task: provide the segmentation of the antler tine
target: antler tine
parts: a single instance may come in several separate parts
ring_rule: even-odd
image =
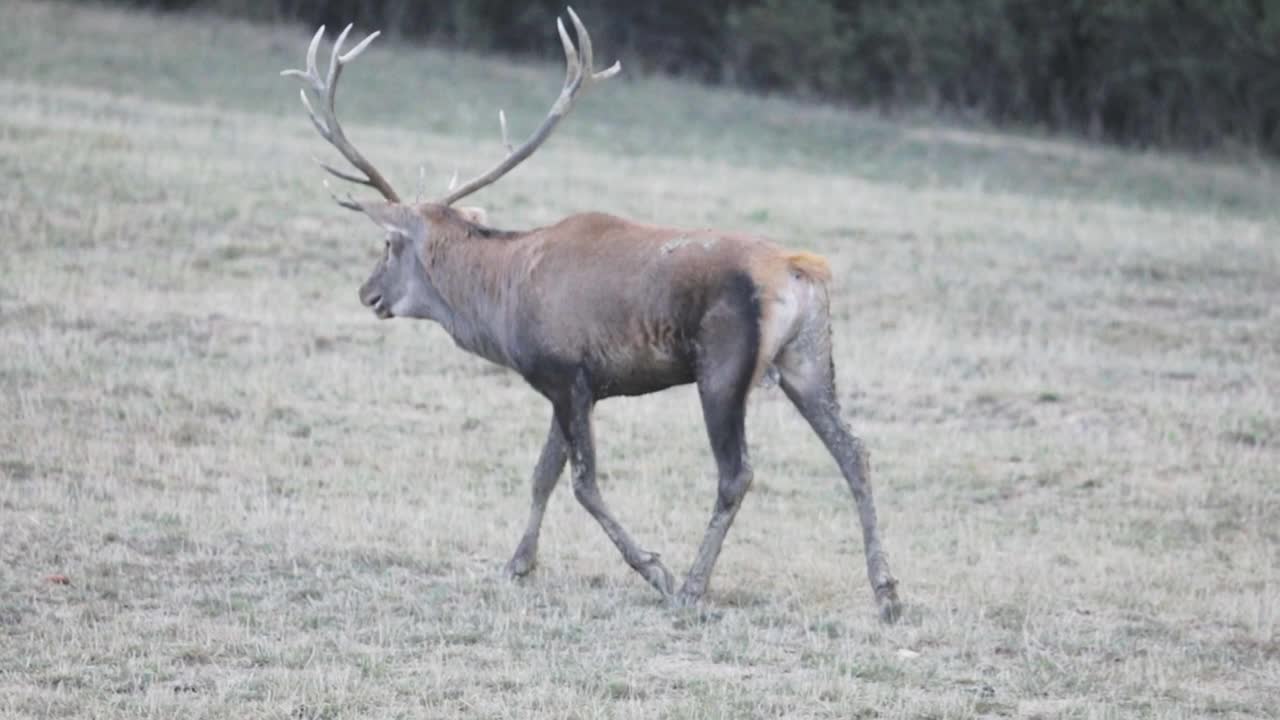
[[[364,212],[363,206],[352,198],[348,193],[345,200],[335,193],[327,180],[322,182],[326,190],[337,204],[347,209]]]
[[[502,128],[503,144],[509,149],[506,157],[490,170],[455,189],[451,186],[447,194],[436,202],[445,205],[449,205],[495,182],[530,156],[550,135],[560,121],[569,111],[580,92],[593,82],[610,78],[622,70],[618,61],[604,70],[595,73],[593,63],[593,50],[588,31],[572,8],[568,8],[569,17],[575,28],[578,42],[576,47],[570,38],[562,20],[557,18],[557,30],[564,50],[566,61],[566,77],[561,91],[541,124],[524,143],[513,149],[507,142],[505,114],[500,112],[500,124]]]
[[[323,36],[325,30],[325,26],[321,25],[313,37],[309,45],[306,57],[306,70],[288,69],[281,71],[280,76],[295,76],[305,80],[313,85],[315,84],[313,79],[316,75],[314,71],[315,65],[315,56],[320,40]]]
[[[594,72],[593,51],[589,33],[571,6],[566,9],[574,25],[581,46],[582,66],[590,75],[591,80],[603,80],[612,77],[621,71],[621,63],[617,61],[603,71]]]
[[[347,181],[372,187],[372,185],[368,179],[358,177],[339,170],[324,162],[317,158],[312,159],[323,169],[338,178]]]
[[[575,82],[582,72],[578,52],[569,36],[561,18],[556,18],[557,29],[564,50],[566,61],[566,78],[564,84],[566,88]]]
[[[307,51],[305,71],[293,69],[283,71],[281,75],[300,77],[320,99],[319,109],[312,103],[305,87],[300,92],[301,99],[311,121],[319,134],[339,151],[364,177],[349,174],[317,160],[324,170],[343,180],[360,184],[377,189],[388,201],[399,202],[399,196],[381,174],[355,147],[346,137],[336,115],[336,91],[343,67],[361,54],[380,33],[373,32],[348,52],[342,54],[342,48],[353,26],[349,24],[340,34],[333,45],[325,78],[321,76],[315,60],[326,28],[322,25],[313,37]],[[339,200],[339,204],[352,208],[352,203]]]
[[[321,25],[313,37],[308,48],[306,59],[306,77],[312,80],[314,85],[319,78],[316,68],[316,58],[320,42],[325,35],[326,25]]]
[[[339,57],[340,62],[345,65],[355,59],[364,52],[374,39],[380,36],[380,31],[375,31],[369,35],[352,49]]]
[[[581,57],[580,68],[580,72],[590,73],[594,71],[593,58],[593,49],[589,34],[585,27],[571,6],[567,6],[566,10],[575,28]]]
[[[611,66],[601,71],[593,73],[592,78],[593,81],[599,81],[608,79],[618,74],[622,69],[620,61],[616,61]]]
[[[344,64],[341,58],[341,49],[354,24],[350,23],[343,30],[333,44],[330,57],[326,85],[329,90],[326,99],[331,110],[335,99],[335,94],[333,90],[336,86],[339,75]]]

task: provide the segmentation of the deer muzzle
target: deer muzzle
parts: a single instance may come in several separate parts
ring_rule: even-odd
[[[375,288],[362,287],[359,293],[359,297],[362,304],[371,309],[380,319],[387,319],[393,317],[389,304],[383,296],[380,291]]]

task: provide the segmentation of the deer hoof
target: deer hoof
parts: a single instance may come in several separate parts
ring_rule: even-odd
[[[505,565],[504,572],[511,579],[523,578],[533,571],[536,565],[537,547],[537,541],[536,536],[532,539],[526,535],[522,538],[509,562]]]
[[[505,574],[513,580],[523,578],[532,572],[536,566],[536,560],[534,556],[527,554],[520,553],[513,556],[504,569]]]
[[[674,577],[659,560],[656,554],[650,554],[649,558],[638,569],[648,582],[654,587],[668,600],[674,597]]]
[[[699,591],[692,590],[687,586],[682,588],[673,600],[673,606],[679,608],[689,608],[696,607],[699,603],[703,593]]]

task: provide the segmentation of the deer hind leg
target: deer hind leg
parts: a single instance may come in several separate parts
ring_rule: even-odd
[[[746,400],[754,378],[759,350],[759,311],[753,287],[742,292],[732,293],[709,313],[699,340],[700,349],[697,383],[707,432],[718,469],[718,491],[711,518],[693,564],[680,591],[678,601],[685,605],[696,603],[706,591],[723,543],[753,479],[745,435]]]
[[[669,601],[674,594],[674,578],[660,561],[658,554],[642,550],[613,516],[603,500],[597,484],[593,434],[591,424],[592,396],[585,374],[579,373],[566,399],[556,403],[556,418],[567,441],[572,471],[574,493],[579,502],[596,520],[630,566],[643,577]]]
[[[711,518],[693,564],[680,591],[678,599],[681,605],[695,604],[705,593],[722,545],[753,479],[745,438],[745,393],[722,391],[708,388],[700,382],[699,387],[704,417],[718,469],[718,491]],[[745,379],[749,381],[752,368],[748,367]]]
[[[841,417],[834,381],[834,368],[832,364],[829,321],[823,313],[820,321],[816,318],[806,324],[780,355],[777,361],[782,389],[834,457],[854,497],[861,523],[868,577],[883,621],[894,622],[901,614],[901,605],[896,592],[897,581],[893,578],[879,535],[876,510],[871,489],[868,454],[861,440],[852,433]]]
[[[512,577],[523,577],[535,568],[540,529],[548,500],[561,476],[568,457],[567,447],[557,421],[553,417],[548,434],[533,473],[531,508],[525,531],[513,556],[506,566],[506,573]]]

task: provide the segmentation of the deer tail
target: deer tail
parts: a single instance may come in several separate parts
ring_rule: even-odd
[[[825,284],[832,280],[832,272],[828,261],[820,255],[803,251],[788,253],[785,258],[792,269],[813,282]]]

